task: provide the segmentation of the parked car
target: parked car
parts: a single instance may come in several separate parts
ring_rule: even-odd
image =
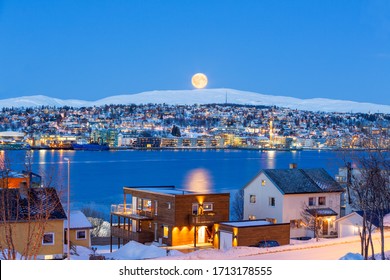
[[[274,240],[264,240],[259,242],[255,245],[250,246],[253,247],[258,247],[262,248],[271,247],[275,247],[280,246],[278,242]]]

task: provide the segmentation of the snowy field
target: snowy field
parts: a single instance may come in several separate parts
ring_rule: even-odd
[[[320,239],[318,242],[313,239],[305,241],[291,240],[291,244],[272,248],[238,247],[234,247],[227,250],[221,250],[211,249],[199,250],[189,253],[183,253],[172,248],[168,251],[164,248],[156,246],[158,244],[144,245],[133,241],[110,253],[109,246],[97,246],[96,255],[103,255],[106,259],[115,260],[141,260],[148,259],[171,260],[232,260],[236,259],[257,260],[327,260],[350,259],[361,259],[360,250],[360,239],[357,237],[346,237],[348,238],[326,239]],[[78,247],[77,250],[78,255],[71,255],[71,260],[87,260],[93,251],[87,248],[82,247]],[[380,253],[380,248],[379,235],[375,234],[373,239],[375,248],[376,259],[380,259],[380,256],[376,253]],[[386,258],[390,260],[390,233],[387,233],[385,241]],[[117,247],[113,246],[113,250]]]

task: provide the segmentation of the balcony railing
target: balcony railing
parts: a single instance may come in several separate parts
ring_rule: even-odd
[[[114,204],[112,205],[111,206],[111,213],[131,214],[133,214],[132,207],[132,205],[130,204]]]
[[[189,223],[193,225],[211,225],[222,220],[222,217],[219,215],[214,214],[216,213],[206,213],[208,214],[196,215],[189,215]]]
[[[136,219],[151,219],[153,216],[151,211],[147,210],[143,210],[135,209],[137,210],[132,209],[132,205],[130,204],[125,205],[123,204],[114,204],[112,205],[111,206],[111,214],[114,214]]]

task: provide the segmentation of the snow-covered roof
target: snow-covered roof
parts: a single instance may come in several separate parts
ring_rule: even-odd
[[[83,212],[76,210],[78,211],[71,211],[70,214],[70,229],[93,228],[92,225],[84,214]],[[64,223],[64,228],[67,228],[68,224],[68,220],[65,220]]]
[[[194,192],[189,192],[191,191],[177,189],[173,187],[144,187],[140,188],[136,187],[137,188],[129,187],[127,188],[132,189],[136,191],[140,191],[158,193],[162,194],[179,195],[190,194],[194,194]]]
[[[241,227],[258,226],[269,225],[273,223],[267,221],[261,220],[253,220],[251,221],[245,221],[227,222],[222,223],[220,224],[234,227]]]

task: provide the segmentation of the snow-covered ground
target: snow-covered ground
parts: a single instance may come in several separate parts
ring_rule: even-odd
[[[115,245],[113,248],[114,252],[109,253],[109,246],[97,246],[96,254],[105,256],[106,259],[119,260],[137,260],[148,259],[171,260],[230,260],[239,259],[254,260],[258,259],[269,260],[327,260],[350,259],[361,259],[360,250],[360,238],[356,237],[351,237],[332,239],[320,239],[318,242],[314,239],[305,241],[291,240],[291,244],[272,248],[236,247],[226,250],[227,251],[213,249],[199,250],[189,253],[183,253],[172,248],[168,251],[164,248],[156,246],[158,244],[145,245],[132,241],[119,249],[115,250]],[[89,248],[78,247],[77,251],[78,256],[72,254],[71,259],[78,260],[87,260],[93,252]],[[386,258],[390,260],[390,233],[387,233],[385,241]],[[375,233],[374,238],[375,252],[379,254],[380,248],[379,235]],[[376,255],[376,259],[380,259],[379,255]]]
[[[158,247],[156,244],[146,245],[134,241],[130,241],[130,242],[123,246],[119,250],[114,244],[112,253],[110,253],[110,246],[96,246],[97,249],[95,254],[103,256],[107,259],[112,260],[138,260],[159,258],[167,256],[179,256],[184,254],[176,250],[167,250],[163,248]],[[88,260],[90,255],[92,255],[95,253],[90,249],[85,247],[77,246],[77,255],[71,253],[71,260]]]

